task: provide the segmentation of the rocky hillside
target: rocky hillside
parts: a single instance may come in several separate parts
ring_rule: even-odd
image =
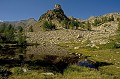
[[[110,13],[102,16],[92,17],[88,18],[90,19],[85,20],[77,19],[73,17],[67,17],[62,9],[60,5],[55,5],[55,8],[53,10],[49,10],[44,14],[42,15],[38,21],[34,26],[34,29],[36,29],[36,32],[34,32],[26,33],[26,34],[29,38],[27,40],[28,42],[32,42],[36,43],[36,42],[40,44],[44,44],[48,43],[52,44],[69,43],[84,43],[89,40],[89,44],[90,42],[94,47],[95,45],[93,44],[105,44],[110,42],[109,38],[115,35],[117,35],[116,30],[117,32],[118,26],[119,21],[120,23],[120,13]],[[58,30],[50,31],[46,31],[44,32],[40,30],[44,25],[44,24],[47,20],[48,24],[50,21],[56,27],[57,27]],[[67,26],[67,28],[64,27]]]
[[[31,38],[27,39],[30,42],[34,42],[35,44],[35,42],[43,44],[45,43],[58,44],[63,42],[64,43],[79,42],[85,42],[89,40],[90,42],[95,43],[101,44],[105,44],[109,42],[109,37],[116,35],[118,34],[116,32],[118,28],[118,22],[120,22],[116,19],[120,18],[120,17],[116,17],[119,15],[119,14],[118,12],[117,16],[113,14],[111,15],[115,17],[114,19],[116,20],[112,21],[108,21],[97,26],[93,26],[91,21],[92,21],[92,19],[94,24],[94,20],[97,18],[97,19],[100,18],[99,16],[98,18],[96,17],[91,19],[91,18],[87,20],[83,21],[81,21],[81,23],[89,21],[91,25],[91,31],[86,30],[82,30],[78,29],[79,30],[66,29],[62,30],[64,29],[52,31],[44,31],[46,32],[41,31],[29,33],[26,33],[27,36]],[[109,14],[105,15],[107,16],[109,16]],[[101,19],[102,17],[106,16],[104,15],[105,16],[101,16]]]

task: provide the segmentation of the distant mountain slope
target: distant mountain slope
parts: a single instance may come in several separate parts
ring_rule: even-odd
[[[7,25],[11,24],[12,25],[16,27],[17,26],[22,26],[23,27],[33,25],[37,22],[34,18],[29,18],[31,19],[17,21],[6,21],[0,22],[0,26],[1,25],[4,23]]]
[[[103,20],[104,19],[108,20],[113,19],[115,20],[113,21],[117,21],[120,17],[120,13],[114,12],[116,13],[109,13],[104,15],[98,16],[91,16],[90,18],[86,19],[91,22],[94,22],[95,19]]]

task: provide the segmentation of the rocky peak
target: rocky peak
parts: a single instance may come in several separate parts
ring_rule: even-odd
[[[53,9],[61,9],[61,5],[57,4],[55,4],[55,8]]]
[[[62,27],[62,21],[64,20],[69,21],[69,18],[65,15],[63,10],[62,10],[61,6],[62,5],[56,4],[54,8],[55,9],[49,10],[47,12],[40,16],[39,21],[38,19],[39,26],[43,26],[43,23],[46,21],[51,22],[57,27]],[[37,25],[38,25],[38,24],[37,23]]]
[[[39,21],[44,19],[45,20],[49,21],[50,20],[55,20],[53,19],[57,20],[62,21],[60,20],[68,19],[66,15],[65,16],[63,9],[62,11],[61,5],[57,4],[56,4],[53,10],[49,10],[40,17]]]

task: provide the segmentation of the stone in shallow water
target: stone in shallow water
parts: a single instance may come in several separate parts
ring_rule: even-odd
[[[75,49],[79,49],[81,47],[78,46],[76,47],[73,48]]]
[[[40,74],[47,75],[55,75],[51,72],[45,72],[47,73],[42,73]]]

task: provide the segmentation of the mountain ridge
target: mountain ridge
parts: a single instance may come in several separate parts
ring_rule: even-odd
[[[120,13],[117,13],[117,12],[105,14],[101,16],[95,16],[91,17],[86,20],[84,20],[72,17],[71,16],[69,17],[65,15],[63,9],[62,11],[61,5],[57,4],[57,6],[56,4],[53,10],[49,10],[42,15],[41,15],[39,19],[35,24],[35,27],[36,25],[38,29],[42,28],[43,25],[44,27],[44,23],[46,20],[49,24],[49,22],[53,23],[53,25],[55,25],[57,29],[74,29],[89,30],[93,30],[91,29],[95,27],[93,26],[100,26],[105,23],[109,22],[116,21],[120,18]]]
[[[78,30],[76,29],[83,30],[93,30],[94,28],[98,28],[98,26],[102,27],[107,24],[107,23],[110,24],[112,25],[113,24],[118,22],[120,18],[120,13],[118,12],[108,13],[101,16],[93,16],[87,19],[88,20],[84,20],[77,18],[72,17],[74,16],[66,16],[61,6],[62,5],[56,4],[54,8],[55,9],[49,10],[40,16],[39,20],[37,22],[34,18],[30,18],[26,20],[14,21],[6,21],[0,22],[0,25],[4,23],[13,25],[14,26],[20,26],[29,28],[27,27],[32,26],[33,26],[34,31],[41,31],[43,27],[45,22],[48,21],[46,22],[50,23],[55,26],[55,29],[69,29]],[[112,22],[110,23],[107,22]]]

